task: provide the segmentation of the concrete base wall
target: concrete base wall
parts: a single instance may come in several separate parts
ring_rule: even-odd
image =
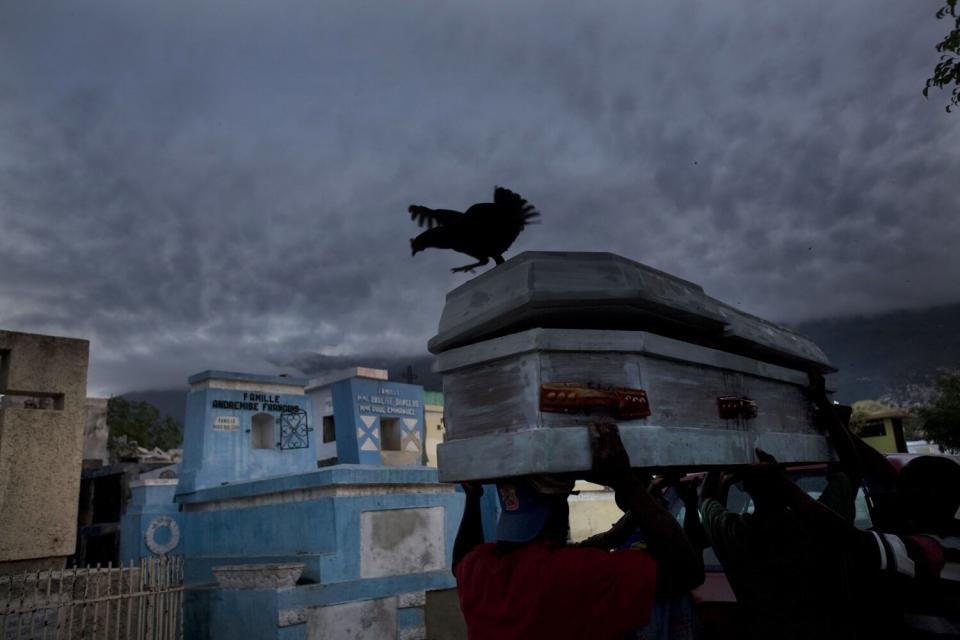
[[[458,594],[455,588],[439,590],[426,592],[425,617],[426,640],[467,640],[467,628],[459,604]]]
[[[27,560],[4,562],[0,562],[0,576],[27,573],[34,573],[40,571],[59,571],[64,569],[66,564],[66,558],[61,556],[45,558],[39,558]]]
[[[359,638],[398,640],[419,640],[425,637],[424,607],[426,590],[448,588],[455,582],[449,568],[454,536],[462,512],[463,498],[452,486],[436,483],[436,470],[423,467],[396,467],[337,465],[313,472],[180,494],[175,499],[182,505],[183,553],[186,558],[187,636],[193,638],[236,638],[235,631],[243,628],[248,639]],[[241,596],[221,579],[225,565],[246,571],[259,565],[268,576],[271,564],[283,564],[297,563],[303,570],[295,584],[271,590],[252,580]],[[242,622],[253,615],[249,625]]]

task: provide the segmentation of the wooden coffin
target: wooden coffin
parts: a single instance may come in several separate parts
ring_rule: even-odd
[[[812,407],[805,395],[808,370],[831,371],[827,358],[811,341],[774,324],[742,313],[709,297],[696,285],[611,254],[525,253],[451,292],[432,349],[438,353],[434,368],[443,375],[446,441],[438,446],[438,467],[441,481],[485,480],[534,473],[586,472],[592,463],[586,425],[603,419],[617,422],[634,467],[695,467],[751,463],[758,445],[785,462],[818,462],[832,459],[831,448],[813,421]]]

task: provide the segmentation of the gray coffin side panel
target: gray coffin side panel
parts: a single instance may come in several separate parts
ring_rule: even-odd
[[[818,435],[783,434],[770,432],[720,431],[711,429],[664,427],[652,425],[620,427],[621,436],[633,467],[691,466],[698,467],[729,464],[732,459],[748,463],[755,460],[754,448],[759,447],[772,454],[781,462],[823,462],[833,460],[834,455],[825,437]],[[441,443],[438,447],[439,481],[456,482],[499,479],[523,474],[585,472],[591,468],[591,456],[588,431],[584,426],[560,429],[541,429],[489,435]]]
[[[538,405],[540,383],[560,381],[646,388],[653,414],[647,419],[619,423],[635,466],[673,466],[753,463],[755,446],[760,446],[787,462],[818,462],[832,459],[825,439],[810,422],[809,403],[802,390],[807,383],[806,373],[644,332],[549,329],[534,329],[439,354],[434,369],[444,374],[446,441],[438,452],[439,474],[450,481],[506,477],[530,473],[574,472],[589,469],[590,459],[585,426],[604,418],[585,414],[540,413]],[[758,402],[759,416],[752,420],[723,420],[717,414],[716,397],[744,392]]]
[[[647,354],[656,357],[729,370],[799,385],[809,384],[806,373],[745,357],[641,331],[622,331],[555,329],[533,329],[437,354],[433,366],[435,372],[446,374],[459,369],[530,352],[578,352]]]

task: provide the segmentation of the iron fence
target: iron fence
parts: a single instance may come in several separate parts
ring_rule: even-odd
[[[182,636],[183,561],[181,557],[160,556],[147,558],[121,566],[75,568],[58,571],[41,571],[0,577],[0,640],[180,640]]]

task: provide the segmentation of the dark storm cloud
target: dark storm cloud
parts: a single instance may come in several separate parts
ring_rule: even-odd
[[[410,202],[461,208],[490,196],[494,183],[513,187],[540,208],[544,223],[525,232],[511,253],[526,249],[614,251],[702,284],[708,293],[766,317],[793,321],[955,301],[960,270],[956,141],[960,120],[942,113],[943,95],[925,102],[918,92],[936,57],[932,47],[945,27],[932,17],[938,3],[825,2],[757,7],[756,3],[625,3],[607,3],[285,2],[272,4],[229,2],[6,4],[0,15],[0,327],[89,337],[93,342],[91,389],[97,393],[180,383],[191,372],[210,367],[258,371],[292,368],[309,352],[338,356],[418,353],[435,330],[445,291],[465,280],[446,271],[467,259],[432,251],[410,259],[407,239],[417,232],[403,210]]]

